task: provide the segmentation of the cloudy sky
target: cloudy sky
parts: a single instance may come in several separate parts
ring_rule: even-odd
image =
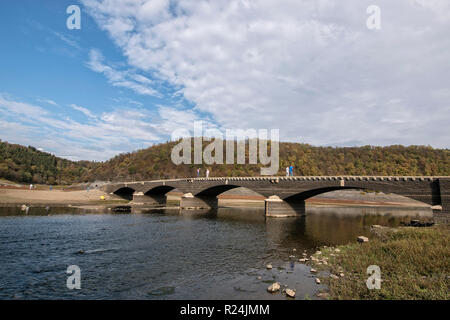
[[[127,152],[169,140],[172,131],[183,127],[192,130],[194,120],[203,120],[207,126],[224,129],[280,129],[281,140],[335,146],[414,144],[450,148],[450,1],[446,0],[208,0],[138,0],[24,1],[2,0],[0,4],[0,139],[35,147],[71,159],[105,160],[121,152]],[[66,8],[74,3],[81,8],[81,30],[68,30]],[[381,30],[370,30],[366,24],[369,5],[377,5],[381,11]]]

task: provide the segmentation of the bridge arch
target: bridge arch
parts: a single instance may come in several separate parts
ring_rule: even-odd
[[[144,195],[148,196],[155,195],[164,195],[173,190],[176,189],[175,187],[166,185],[161,185],[159,186],[153,187],[144,192]]]
[[[315,196],[325,193],[340,190],[364,190],[363,188],[351,187],[329,186],[331,187],[324,187],[313,189],[308,190],[291,195],[287,197],[283,198],[283,200],[288,202],[297,201],[303,201]]]
[[[359,190],[367,192],[368,191],[382,192],[392,194],[417,201],[429,205],[434,205],[434,199],[430,198],[430,199],[426,198],[424,199],[422,195],[417,196],[417,195],[406,192],[403,190],[398,190],[398,192],[394,192],[382,190],[382,188],[367,188],[355,186],[332,186],[330,187],[325,187],[307,190],[287,197],[282,200],[288,203],[295,203],[300,201],[304,201],[317,195],[329,192],[341,190]]]
[[[131,200],[133,199],[133,195],[135,191],[135,189],[128,187],[122,187],[113,192],[113,194],[114,194],[126,200],[132,201]]]
[[[200,191],[195,194],[196,197],[216,197],[223,193],[233,189],[240,188],[242,188],[247,189],[256,193],[259,195],[264,196],[264,195],[253,189],[246,186],[234,184],[220,184],[222,185],[218,185],[207,188]]]

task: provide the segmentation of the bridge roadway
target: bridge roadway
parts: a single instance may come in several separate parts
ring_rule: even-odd
[[[166,194],[170,191],[176,189],[183,193],[180,204],[180,208],[212,208],[218,205],[217,195],[234,188],[244,187],[254,191],[265,197],[265,208],[266,216],[294,216],[305,212],[305,200],[322,193],[336,190],[353,189],[370,190],[396,194],[411,198],[435,206],[441,205],[443,213],[450,213],[450,176],[437,177],[425,176],[296,176],[292,177],[274,176],[263,176],[261,177],[227,177],[189,178],[146,181],[109,183],[104,186],[104,191],[132,201],[132,203],[149,205],[158,204],[165,204]]]

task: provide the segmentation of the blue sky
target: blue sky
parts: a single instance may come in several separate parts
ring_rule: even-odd
[[[311,143],[315,145],[362,145],[419,144],[449,148],[450,92],[450,39],[450,6],[447,1],[400,0],[395,2],[380,0],[382,29],[377,31],[368,30],[365,24],[367,17],[366,8],[372,1],[287,1],[282,5],[277,1],[262,0],[200,1],[138,0],[24,1],[2,0],[0,4],[0,139],[35,147],[71,159],[105,160],[121,152],[127,152],[168,140],[173,131],[182,127],[192,130],[194,120],[203,120],[206,126],[221,129],[280,129],[281,140]],[[73,3],[81,7],[81,30],[68,30],[66,8]]]

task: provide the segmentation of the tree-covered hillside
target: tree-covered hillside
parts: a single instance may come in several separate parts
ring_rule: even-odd
[[[307,144],[291,143],[280,143],[280,160],[279,175],[285,175],[285,166],[294,165],[294,175],[430,175],[439,176],[450,175],[450,149],[435,149],[424,146],[403,146],[375,147],[371,146],[357,147],[315,147]],[[260,165],[238,164],[229,165],[225,164],[204,165],[175,165],[170,161],[171,151],[176,142],[170,142],[153,146],[149,148],[131,153],[119,155],[93,168],[91,174],[97,178],[104,180],[111,178],[124,181],[187,177],[196,177],[196,168],[200,168],[203,176],[207,167],[211,176],[260,176]],[[204,147],[209,143],[204,142]]]
[[[196,169],[200,167],[203,176],[207,167],[211,172],[210,176],[255,176],[260,175],[260,164],[256,165],[242,164],[224,165],[174,165],[171,160],[171,151],[177,142],[170,142],[164,143],[130,153],[121,154],[107,161],[98,163],[86,161],[74,162],[59,158],[51,154],[39,151],[32,147],[25,147],[4,142],[0,142],[0,178],[26,183],[69,184],[80,182],[89,182],[97,180],[125,181],[188,177],[196,177]],[[292,164],[294,168],[295,175],[423,175],[446,176],[450,175],[450,149],[435,149],[425,146],[400,146],[376,147],[372,146],[354,147],[315,147],[307,144],[291,143],[280,143],[280,162],[279,175],[284,175],[285,167]],[[208,142],[202,143],[205,147]]]
[[[92,163],[86,161],[80,162],[75,162],[57,157],[46,152],[42,152],[31,146],[27,147],[0,141],[0,178],[22,183],[47,184],[68,184],[85,179],[89,179],[88,174]]]

